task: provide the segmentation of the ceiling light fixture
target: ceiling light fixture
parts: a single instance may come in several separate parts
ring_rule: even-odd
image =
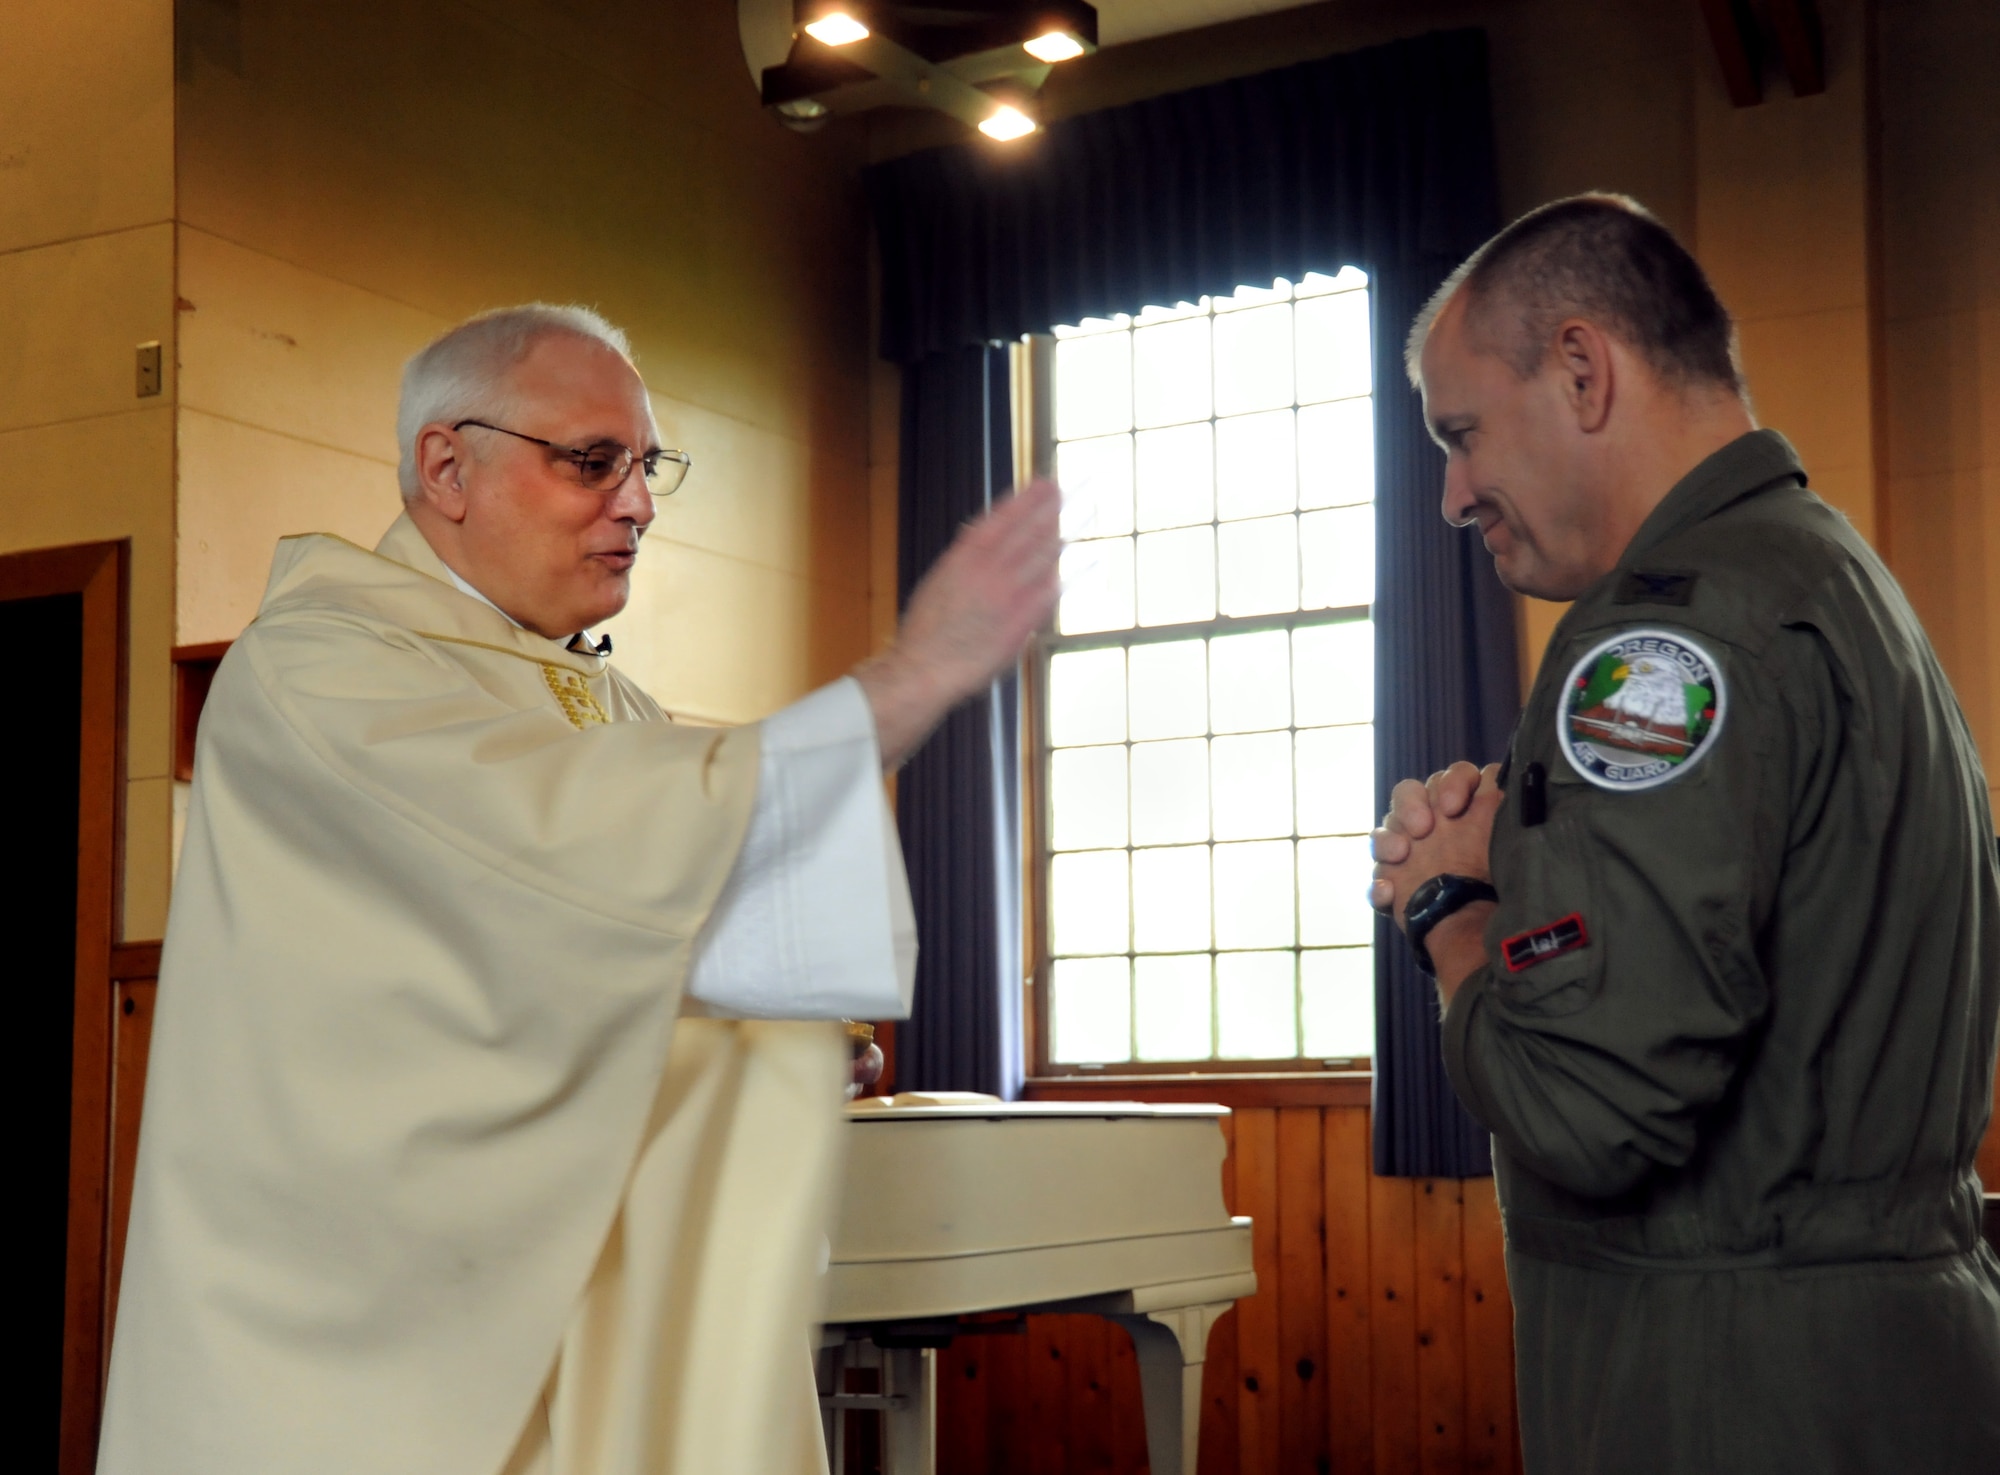
[[[813,98],[802,98],[777,105],[774,110],[787,127],[797,132],[808,133],[817,131],[824,126],[830,115],[830,109],[824,104]]]
[[[865,39],[871,34],[868,28],[856,19],[842,11],[832,11],[804,27],[807,34],[829,47],[840,47]]]
[[[1002,105],[978,125],[981,132],[998,141],[1010,141],[1027,135],[1036,131],[1038,124],[1014,107]]]
[[[1058,30],[1049,32],[1022,43],[1024,51],[1043,62],[1053,64],[1072,59],[1084,54],[1085,47],[1070,33]]]
[[[1038,131],[1033,101],[1057,65],[1096,50],[1097,12],[1089,0],[736,0],[744,51],[768,111],[788,127],[803,131],[864,111],[906,109],[941,112],[998,140],[1017,139]]]

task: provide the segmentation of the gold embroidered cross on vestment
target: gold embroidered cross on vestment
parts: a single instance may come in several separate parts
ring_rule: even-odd
[[[581,731],[591,725],[609,724],[610,720],[605,710],[591,692],[583,676],[572,670],[542,662],[541,668],[545,681],[563,714],[573,727]]]

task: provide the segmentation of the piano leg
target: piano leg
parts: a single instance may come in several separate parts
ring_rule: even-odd
[[[1214,1323],[1235,1304],[1231,1301],[1113,1316],[1132,1336],[1139,1364],[1151,1475],[1195,1475],[1198,1455],[1202,1378],[1206,1344]]]
[[[935,1475],[935,1351],[930,1348],[890,1348],[882,1350],[883,1386],[890,1403],[883,1416],[883,1475]]]
[[[844,1475],[844,1413],[829,1399],[843,1389],[846,1360],[846,1342],[823,1336],[820,1345],[815,1349],[814,1373],[823,1437],[831,1475]]]

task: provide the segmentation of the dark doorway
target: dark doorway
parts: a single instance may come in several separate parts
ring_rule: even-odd
[[[23,1371],[13,1379],[13,1424],[28,1468],[87,1475],[94,1465],[105,1358],[105,1259],[110,1117],[111,1011],[124,737],[124,543],[104,543],[0,555],[0,635],[19,656],[0,751],[6,761],[8,864],[3,878],[9,949],[11,1141],[18,1169],[10,1236],[19,1247],[11,1304],[22,1331]]]
[[[5,890],[10,949],[11,1047],[14,1067],[5,1074],[18,1171],[15,1272],[24,1363],[15,1378],[22,1416],[14,1421],[27,1467],[54,1471],[59,1466],[69,1223],[81,726],[81,668],[59,653],[78,652],[82,643],[83,595],[71,593],[0,602],[0,644],[17,652],[39,651],[57,658],[35,660],[33,695],[0,724],[0,766],[10,784],[8,847],[14,858]]]

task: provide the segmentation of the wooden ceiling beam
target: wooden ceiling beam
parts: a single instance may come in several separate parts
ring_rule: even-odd
[[[1740,108],[1754,106],[1762,101],[1759,33],[1745,0],[1698,0],[1719,62],[1727,91],[1733,106]],[[1810,0],[1796,1],[1810,6]]]
[[[1822,25],[1815,0],[1769,0],[1769,21],[1781,64],[1795,96],[1803,97],[1823,93],[1826,87]]]

